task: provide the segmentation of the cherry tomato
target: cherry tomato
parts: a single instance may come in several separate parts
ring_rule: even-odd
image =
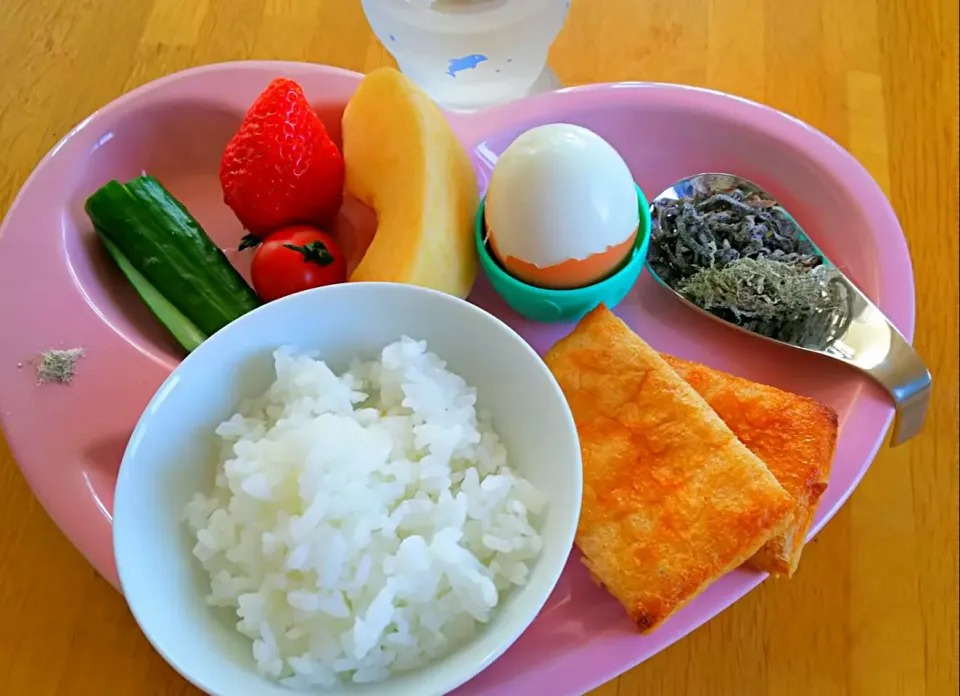
[[[295,225],[272,232],[256,249],[251,266],[252,285],[262,301],[267,302],[305,290],[346,281],[346,264],[344,255],[331,236],[322,230],[306,225]]]

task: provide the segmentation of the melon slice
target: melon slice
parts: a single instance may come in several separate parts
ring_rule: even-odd
[[[383,281],[404,283],[432,288],[461,298],[466,297],[475,281],[478,265],[472,227],[479,203],[477,182],[468,156],[438,106],[408,78],[393,68],[381,68],[366,75],[345,108],[342,120],[342,137],[347,191],[377,212],[377,229],[363,257],[350,276],[350,281]]]

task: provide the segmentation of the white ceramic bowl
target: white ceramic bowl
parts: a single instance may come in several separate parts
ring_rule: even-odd
[[[334,693],[412,695],[442,694],[467,681],[507,649],[536,616],[558,579],[570,551],[580,511],[582,479],[579,445],[571,413],[553,377],[533,349],[500,320],[467,302],[423,288],[385,283],[362,283],[333,286],[294,295],[261,307],[215,334],[182,362],[159,389],[141,417],[124,453],[115,494],[113,529],[115,555],[123,592],[136,620],[151,643],[176,670],[199,688],[219,696],[263,696],[295,693],[255,674],[250,641],[234,629],[236,618],[227,610],[212,610],[203,599],[209,588],[207,576],[191,553],[192,543],[179,515],[194,492],[212,486],[214,427],[233,413],[242,398],[265,390],[274,378],[272,351],[283,345],[317,350],[335,371],[344,370],[355,355],[375,357],[381,348],[405,335],[423,341],[471,385],[478,387],[479,404],[490,411],[516,468],[550,499],[541,532],[545,545],[526,585],[506,595],[493,620],[469,644],[426,668],[371,685],[353,685]]]

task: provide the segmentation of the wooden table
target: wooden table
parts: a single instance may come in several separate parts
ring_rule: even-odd
[[[915,342],[933,370],[937,389],[925,435],[900,449],[883,451],[850,501],[808,549],[798,577],[788,582],[769,582],[686,639],[593,693],[597,696],[850,694],[946,696],[957,693],[958,367],[958,197],[957,6],[954,0],[577,0],[550,59],[563,82],[650,80],[704,85],[758,100],[798,116],[844,144],[876,177],[904,222],[917,275],[919,326]],[[1,0],[0,23],[0,211],[4,211],[38,159],[81,118],[131,88],[167,73],[203,63],[252,58],[304,60],[366,71],[391,60],[372,36],[355,0]],[[67,542],[32,496],[4,443],[0,444],[0,693],[13,695],[188,694],[196,693],[155,654],[139,632],[122,599]]]

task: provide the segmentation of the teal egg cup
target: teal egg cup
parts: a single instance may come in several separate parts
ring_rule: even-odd
[[[507,273],[495,257],[485,241],[485,197],[481,200],[475,221],[475,241],[481,267],[495,290],[510,307],[526,318],[540,322],[576,322],[602,303],[611,309],[621,302],[634,286],[645,265],[650,241],[651,219],[649,204],[642,190],[637,186],[639,221],[637,237],[629,259],[612,275],[596,283],[583,287],[571,289],[548,289],[529,285]]]

